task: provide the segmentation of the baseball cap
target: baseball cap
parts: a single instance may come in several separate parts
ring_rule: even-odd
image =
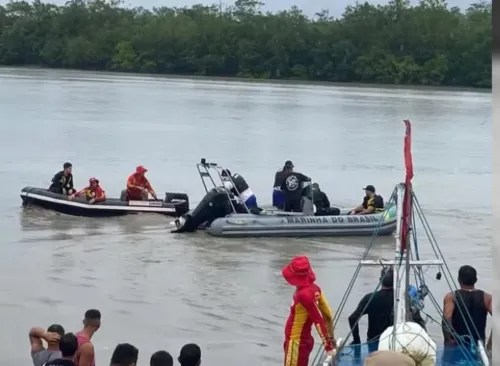
[[[293,168],[294,166],[291,160],[287,160],[284,165],[285,167],[289,168]]]
[[[368,185],[364,188],[363,189],[363,190],[368,191],[375,193],[375,187],[372,185]]]

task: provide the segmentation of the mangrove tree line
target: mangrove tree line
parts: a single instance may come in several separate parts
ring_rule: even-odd
[[[342,17],[337,20],[324,11],[308,18],[296,7],[276,13],[262,12],[262,4],[254,0],[239,0],[230,7],[196,5],[190,8],[126,8],[118,1],[92,0],[71,0],[62,7],[37,0],[31,3],[24,1],[13,1],[0,8],[0,65],[38,65],[59,68],[215,76],[312,80],[321,81],[491,87],[491,3],[479,3],[462,12],[457,8],[448,8],[443,0],[421,0],[417,6],[412,6],[405,0],[393,0],[384,6],[376,6],[365,2],[347,7]]]

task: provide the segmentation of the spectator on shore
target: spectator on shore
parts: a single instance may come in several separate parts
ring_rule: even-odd
[[[43,328],[35,327],[32,328],[29,333],[29,337],[31,348],[31,355],[34,366],[41,366],[50,361],[61,357],[61,353],[58,344],[60,338],[64,335],[65,331],[61,325],[57,324],[52,324],[45,331]],[[44,347],[42,339],[47,342],[47,348]]]
[[[75,334],[78,340],[78,348],[77,353],[75,357],[75,364],[78,366],[95,366],[95,354],[93,345],[91,341],[92,336],[97,332],[100,327],[101,323],[101,314],[99,310],[91,309],[86,311],[84,316],[83,323],[83,329]]]
[[[78,341],[76,336],[72,333],[68,333],[63,335],[59,341],[59,347],[61,354],[61,358],[50,361],[45,364],[45,366],[75,366],[74,359],[76,353],[78,348]]]
[[[138,359],[139,350],[134,346],[128,343],[123,343],[117,345],[111,357],[110,366],[136,366]]]
[[[162,350],[156,352],[151,356],[150,361],[150,366],[173,366],[173,357],[167,352]]]
[[[200,347],[196,344],[187,344],[182,347],[179,355],[178,360],[181,366],[201,366],[201,351]]]

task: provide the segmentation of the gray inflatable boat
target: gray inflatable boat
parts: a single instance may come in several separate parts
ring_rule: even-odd
[[[196,208],[175,221],[176,228],[172,233],[184,233],[204,229],[212,236],[223,237],[291,237],[336,236],[372,236],[376,231],[378,235],[390,235],[396,230],[396,209],[395,205],[388,206],[384,212],[371,215],[348,215],[349,210],[341,210],[340,215],[332,216],[315,216],[312,201],[307,195],[303,197],[303,213],[294,213],[275,210],[250,210],[245,206],[237,203],[228,191],[222,187],[222,175],[223,168],[214,163],[207,163],[203,158],[197,168],[207,193],[203,199]],[[207,189],[207,179],[212,183],[213,189]],[[216,176],[218,184],[212,175]]]

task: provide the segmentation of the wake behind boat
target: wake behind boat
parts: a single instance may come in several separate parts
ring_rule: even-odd
[[[221,237],[301,237],[324,236],[370,236],[377,230],[380,235],[390,235],[396,228],[396,205],[387,208],[385,212],[366,215],[348,215],[349,210],[341,210],[339,215],[315,216],[312,195],[312,191],[303,186],[303,211],[296,213],[277,210],[249,209],[245,204],[237,203],[235,198],[224,186],[222,174],[226,169],[214,163],[208,163],[203,159],[196,165],[206,192],[205,196],[195,209],[189,212],[176,221],[177,228],[171,232],[178,233],[192,232],[204,227],[210,235]]]
[[[116,198],[108,198],[104,201],[91,204],[83,197],[78,197],[73,200],[68,199],[68,195],[53,193],[47,189],[32,187],[24,187],[21,191],[21,197],[23,206],[33,205],[61,213],[75,216],[96,217],[106,217],[121,216],[134,213],[155,213],[175,217],[179,217],[185,214],[189,211],[189,199],[187,195],[183,193],[178,193],[166,192],[164,200],[148,200],[146,201],[134,200],[127,201]]]

